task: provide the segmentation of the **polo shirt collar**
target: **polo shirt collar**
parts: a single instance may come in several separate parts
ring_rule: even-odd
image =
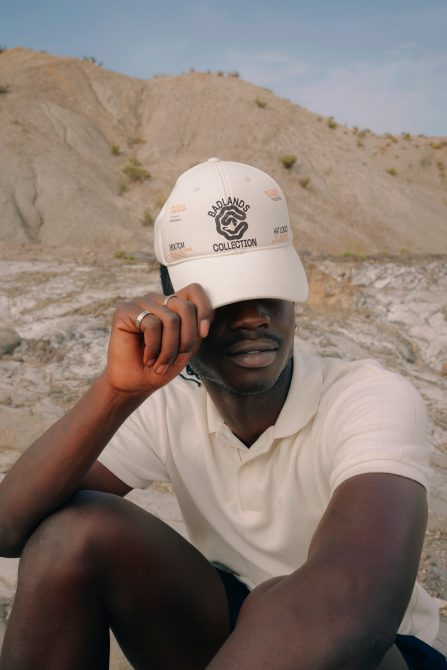
[[[273,439],[286,437],[299,431],[313,418],[318,408],[322,387],[322,372],[320,359],[312,354],[304,353],[299,350],[299,341],[295,339],[293,358],[293,370],[290,388],[285,402],[274,428]],[[207,419],[209,433],[215,433],[223,421],[208,393],[206,397],[207,407]]]

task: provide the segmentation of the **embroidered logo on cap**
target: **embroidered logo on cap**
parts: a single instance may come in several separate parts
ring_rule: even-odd
[[[227,199],[218,200],[207,214],[215,219],[216,227],[216,231],[228,240],[240,240],[248,229],[248,224],[246,220],[246,213],[251,206],[241,199],[228,197]]]

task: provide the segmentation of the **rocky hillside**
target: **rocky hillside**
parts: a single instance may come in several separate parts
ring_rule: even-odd
[[[9,243],[42,242],[49,245],[151,251],[152,222],[180,171],[213,155],[250,163],[268,171],[281,183],[288,199],[298,248],[320,253],[447,252],[447,173],[447,138],[376,135],[366,130],[346,128],[235,77],[206,73],[192,73],[143,81],[110,72],[90,62],[13,48],[0,55],[0,240]],[[287,154],[297,158],[288,169],[281,161]]]

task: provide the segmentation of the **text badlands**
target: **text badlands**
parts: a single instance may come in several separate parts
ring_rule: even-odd
[[[251,238],[244,240],[235,240],[227,242],[224,242],[213,244],[213,249],[215,252],[226,251],[242,248],[257,246],[257,238]]]

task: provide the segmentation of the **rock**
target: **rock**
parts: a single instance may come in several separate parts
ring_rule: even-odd
[[[11,327],[3,325],[0,325],[0,356],[12,353],[16,347],[20,345],[21,339],[17,332]]]
[[[20,454],[20,452],[14,449],[5,449],[0,446],[0,473],[7,473],[14,464],[18,458]]]
[[[111,634],[110,645],[110,670],[132,670],[132,666],[130,664],[126,659],[117,642],[113,634]]]
[[[12,599],[15,592],[17,577],[19,559],[13,558],[6,558],[0,557],[0,603],[7,603],[9,608],[9,604]]]
[[[445,361],[442,365],[441,369],[441,373],[443,376],[447,376],[447,361]]]
[[[12,559],[0,557],[0,650],[3,638],[6,620],[9,615],[10,610],[16,587],[18,566],[19,559]]]
[[[410,363],[414,363],[416,358],[415,355],[415,348],[414,344],[405,338],[401,336],[397,342],[397,352],[402,355],[405,361]]]
[[[355,290],[352,285],[350,278],[344,273],[337,276],[333,276],[315,264],[309,263],[306,268],[309,281],[309,297],[308,302],[309,306],[318,309],[330,308],[337,309],[348,309],[352,307]]]

